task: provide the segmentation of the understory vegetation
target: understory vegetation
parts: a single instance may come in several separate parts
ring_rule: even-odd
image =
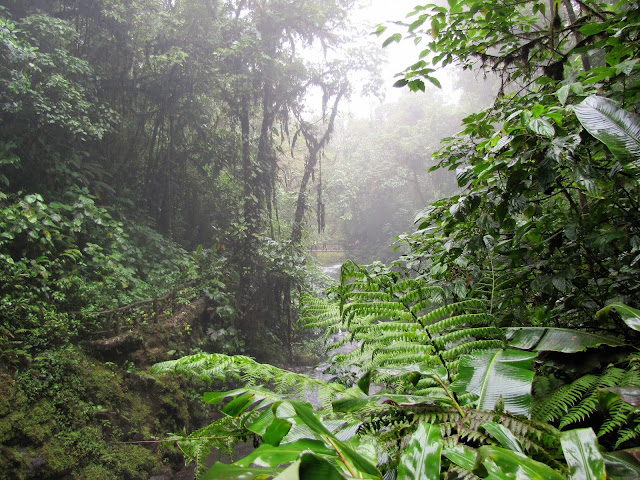
[[[416,6],[404,20],[377,27],[374,38],[384,45],[409,41],[424,47],[415,62],[398,75],[395,86],[429,98],[405,97],[366,120],[345,121],[338,112],[351,95],[379,94],[379,57],[349,24],[352,0],[170,0],[0,0],[0,476],[18,479],[334,479],[627,479],[640,477],[640,116],[640,6],[637,2],[461,0]],[[462,94],[456,106],[430,92],[440,87],[439,70],[451,66],[488,78],[497,93]],[[344,262],[336,285],[320,273],[308,249],[329,239],[336,253],[358,257]],[[321,379],[281,367],[312,360],[320,337],[330,346]],[[413,218],[413,231],[397,236],[393,254],[383,245]],[[451,131],[462,116],[460,133]]]
[[[156,372],[179,372],[199,378],[239,378],[245,387],[203,396],[206,403],[222,405],[223,418],[179,441],[187,457],[197,463],[202,478],[316,478],[455,479],[459,478],[532,479],[639,478],[640,380],[637,345],[639,324],[639,216],[640,140],[637,4],[598,2],[519,2],[450,0],[447,5],[418,5],[405,22],[377,28],[386,45],[407,38],[426,44],[419,60],[402,73],[396,85],[420,92],[439,85],[436,68],[452,63],[498,75],[502,86],[493,106],[464,118],[461,133],[446,140],[435,156],[437,169],[455,170],[461,192],[432,203],[417,216],[415,231],[398,237],[398,259],[388,264],[359,265],[350,261],[342,265],[340,284],[327,289],[325,297],[304,296],[302,324],[307,328],[347,333],[337,345],[352,343],[352,351],[333,355],[325,369],[334,379],[326,382],[238,357],[204,354],[156,364]],[[206,466],[200,461],[208,447],[227,448],[239,437],[258,439],[259,448],[233,463]],[[305,395],[315,391],[320,400],[310,403]]]

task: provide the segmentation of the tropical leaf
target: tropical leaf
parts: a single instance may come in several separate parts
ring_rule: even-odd
[[[612,480],[624,480],[640,478],[640,449],[629,449],[603,454],[607,476]]]
[[[484,468],[490,475],[494,475],[498,478],[515,479],[542,480],[565,480],[564,476],[547,465],[536,461],[525,455],[503,448],[491,446],[483,446],[478,449],[478,455],[475,468],[473,473],[482,473]]]
[[[504,409],[512,413],[529,416],[531,397],[531,386],[534,374],[531,368],[532,363],[536,356],[535,353],[506,349],[508,350],[491,350],[470,355],[463,356],[460,362],[458,380],[451,385],[452,390],[460,393],[469,392],[478,396],[478,408],[492,410],[500,401],[500,397],[504,402]]]
[[[447,448],[442,451],[442,454],[455,464],[470,472],[472,471],[475,465],[476,457],[476,452],[465,446],[458,444],[453,447]]]
[[[569,466],[569,477],[573,480],[606,480],[605,465],[604,460],[600,452],[596,436],[592,429],[587,429],[575,429],[561,433],[561,443],[565,458]]]
[[[230,465],[220,462],[216,462],[212,468],[202,477],[202,480],[261,480],[275,476],[281,473],[283,469],[273,468],[242,467],[235,465]]]
[[[442,440],[440,428],[425,422],[422,422],[410,438],[408,445],[401,455],[398,470],[398,480],[440,480],[440,475],[441,454],[442,446]]]
[[[233,465],[244,467],[248,467],[254,464],[260,467],[274,467],[295,461],[303,452],[308,451],[312,452],[318,455],[331,456],[336,456],[336,452],[332,449],[327,448],[323,441],[308,439],[302,439],[295,442],[278,446],[263,444],[248,455],[240,460],[236,461]]]
[[[503,447],[519,453],[523,453],[523,449],[519,440],[514,436],[512,432],[503,425],[493,422],[488,422],[482,425],[485,431],[498,440]]]
[[[584,351],[588,348],[593,348],[601,345],[616,346],[624,345],[624,342],[615,337],[588,332],[575,329],[571,329],[544,327],[510,327],[505,329],[506,333],[507,342],[510,347],[526,350],[541,351],[552,351],[566,353],[573,353]]]
[[[603,97],[590,96],[574,108],[579,121],[588,132],[596,138],[604,143],[619,160],[630,160],[637,161],[640,157],[640,117],[619,107],[610,100]]]
[[[297,401],[291,401],[290,403],[297,415],[305,424],[326,441],[333,446],[349,471],[354,475],[358,472],[360,472],[376,478],[380,476],[379,472],[375,466],[366,458],[361,455],[346,444],[336,438],[327,428],[315,415],[311,405],[305,402]]]
[[[609,315],[611,310],[614,309],[620,316],[627,326],[637,331],[640,331],[640,310],[628,306],[618,302],[613,302],[597,312],[595,316],[599,319],[607,318]]]
[[[601,403],[610,404],[616,401],[621,401],[634,407],[640,407],[640,388],[628,386],[624,387],[617,386],[615,387],[611,387],[600,389],[598,391],[598,396],[601,402]]]
[[[273,480],[343,480],[344,478],[335,467],[325,460],[310,453],[302,455],[299,460],[288,467]]]

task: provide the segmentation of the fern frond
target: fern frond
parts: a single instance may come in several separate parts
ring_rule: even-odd
[[[618,440],[614,448],[617,449],[623,444],[628,441],[637,439],[640,433],[635,429],[624,429],[620,431]]]
[[[468,325],[490,325],[494,323],[495,317],[492,315],[484,313],[480,313],[478,314],[464,314],[447,317],[436,322],[428,324],[427,329],[431,335],[435,335],[451,329]],[[420,319],[425,319],[428,315],[426,315]]]
[[[248,385],[255,385],[259,383],[273,383],[282,391],[293,389],[293,393],[298,396],[302,396],[306,393],[318,390],[325,390],[338,392],[344,390],[344,387],[302,374],[289,371],[271,365],[259,363],[249,357],[243,356],[229,356],[222,354],[213,354],[199,353],[199,354],[183,357],[181,359],[163,362],[154,365],[151,370],[154,373],[179,373],[197,377],[204,380],[210,381],[215,378],[222,380],[233,379],[240,379]]]
[[[622,427],[626,425],[630,415],[634,410],[632,406],[621,401],[615,401],[608,410],[609,418],[603,422],[597,434],[599,437],[622,429]]]
[[[444,349],[449,345],[454,346],[452,345],[464,339],[483,338],[483,337],[498,338],[502,335],[502,330],[495,327],[481,327],[477,328],[471,328],[454,331],[440,336],[433,339],[434,345],[440,349]]]
[[[504,347],[504,342],[501,340],[478,340],[462,344],[442,352],[442,357],[446,360],[453,360],[464,354],[469,354],[473,352],[483,350],[498,349]]]
[[[532,416],[538,420],[546,422],[555,421],[567,413],[570,408],[578,403],[583,396],[585,392],[592,391],[598,381],[598,377],[594,375],[585,375],[569,385],[563,386],[556,390],[556,392],[535,404],[532,410]]]
[[[562,417],[559,427],[561,429],[573,423],[580,422],[591,416],[596,410],[598,405],[597,394],[597,390],[601,388],[612,387],[618,385],[620,381],[624,376],[624,370],[617,368],[609,368],[600,376],[594,386],[586,393],[578,404],[570,408],[567,414]]]
[[[355,291],[350,294],[351,298],[362,301],[371,302],[393,302],[393,296],[387,292],[381,291]]]
[[[475,309],[485,310],[486,306],[486,302],[476,299],[470,299],[437,308],[419,318],[423,324],[428,325],[435,323],[438,319],[456,314],[460,314]]]

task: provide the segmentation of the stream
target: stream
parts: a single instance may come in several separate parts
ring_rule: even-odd
[[[338,264],[327,266],[322,266],[321,268],[322,272],[332,277],[333,278],[337,281],[339,281],[340,277],[340,270],[342,265],[343,264],[339,263]]]

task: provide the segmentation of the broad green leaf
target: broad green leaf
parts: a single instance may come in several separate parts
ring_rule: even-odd
[[[297,416],[309,427],[315,432],[321,435],[331,436],[331,434],[324,424],[316,417],[310,403],[299,401],[291,401],[289,402],[295,411]]]
[[[640,59],[636,58],[635,59],[629,60],[615,65],[616,72],[620,73],[624,73],[626,75],[630,75],[632,72],[634,68]]]
[[[324,459],[320,458],[315,455],[309,453],[303,455],[300,460],[299,475],[300,480],[343,480],[344,478],[333,465]]]
[[[279,445],[283,438],[288,434],[292,427],[291,423],[284,419],[278,418],[274,418],[272,423],[267,428],[263,436],[263,440],[266,444],[275,445],[275,446]]]
[[[502,397],[504,404],[504,409],[516,415],[529,415],[531,399],[531,385],[534,373],[531,369],[532,361],[537,357],[535,353],[506,349],[508,350],[491,350],[471,355],[461,356],[458,380],[452,384],[451,389],[460,393],[469,392],[478,396],[478,408],[492,410]]]
[[[432,396],[403,395],[401,394],[375,394],[375,395],[352,398],[344,398],[336,400],[332,404],[334,412],[349,412],[358,410],[371,403],[375,403],[385,399],[404,406],[425,404],[434,400]],[[436,398],[440,403],[448,403],[448,399],[444,396]]]
[[[244,467],[225,464],[221,462],[216,462],[212,468],[206,472],[202,479],[203,480],[263,480],[268,479],[279,474],[283,470],[276,468],[266,468]]]
[[[555,129],[546,119],[542,118],[534,118],[528,125],[529,129],[535,133],[541,135],[548,137],[553,137],[555,133]]]
[[[347,465],[347,467],[378,478],[380,474],[376,467],[367,459],[339,440],[316,418],[309,403],[298,401],[289,401],[297,415],[311,430],[320,435],[333,446]]]
[[[563,105],[565,105],[570,91],[570,86],[568,85],[564,85],[557,91],[557,95],[559,102]]]
[[[595,35],[607,29],[609,25],[602,23],[593,23],[587,24],[582,26],[579,30],[579,32],[586,36]]]
[[[611,101],[603,97],[591,96],[575,107],[575,112],[580,122],[589,133],[605,144],[618,160],[629,160],[638,161],[640,157],[640,117],[619,107]]]
[[[278,476],[273,478],[273,480],[299,480],[300,476],[299,477],[300,460],[293,463],[283,470]]]
[[[440,428],[425,422],[421,422],[416,430],[411,437],[407,446],[403,451],[400,459],[400,463],[398,467],[398,480],[428,480],[430,479],[439,480],[440,476],[440,472],[442,441]]]
[[[392,43],[401,41],[403,36],[399,33],[395,33],[389,37],[383,42],[382,46],[383,48],[387,46]]]
[[[336,412],[349,412],[356,411],[361,409],[370,403],[376,402],[379,396],[368,397],[370,396],[361,396],[363,397],[349,398],[344,398],[338,399],[332,402],[332,409]]]
[[[358,380],[357,384],[364,394],[367,395],[369,394],[372,372],[373,371],[369,370]]]
[[[261,467],[276,467],[279,465],[295,461],[304,451],[309,451],[319,455],[336,456],[336,452],[332,449],[327,448],[323,441],[308,439],[303,439],[292,443],[275,446],[267,444],[263,444],[245,457],[232,464],[243,467],[248,467],[254,464]]]
[[[569,466],[569,475],[572,480],[606,480],[604,460],[599,450],[597,439],[595,434],[591,428],[586,429],[575,429],[561,433],[561,443],[565,458]]]
[[[536,461],[523,454],[511,451],[503,448],[491,446],[483,446],[478,449],[478,455],[477,464],[480,463],[491,473],[491,462],[501,470],[506,476],[506,478],[522,480],[565,480],[564,476],[547,465]]]
[[[614,309],[620,316],[627,326],[637,331],[640,331],[640,310],[628,306],[619,302],[615,302],[608,305],[596,313],[597,319],[607,318],[611,309]]]
[[[206,403],[213,404],[217,404],[226,398],[231,397],[235,397],[242,394],[247,393],[253,394],[255,397],[255,402],[267,398],[271,399],[274,402],[280,400],[282,397],[268,390],[258,386],[256,387],[246,387],[224,392],[208,392],[203,394],[203,399]]]
[[[273,421],[275,417],[273,413],[272,409],[265,409],[260,415],[260,416],[250,423],[244,425],[248,430],[259,435],[264,435],[264,434]]]
[[[508,345],[512,347],[525,350],[542,351],[553,351],[565,353],[573,353],[584,351],[588,348],[594,348],[601,345],[618,346],[624,345],[624,342],[615,337],[587,332],[574,329],[569,329],[545,327],[510,327],[505,329]]]
[[[221,412],[229,416],[233,417],[237,417],[242,413],[250,406],[254,403],[260,400],[252,392],[246,392],[232,399],[225,407],[221,409]]]
[[[431,378],[436,379],[439,383],[444,381],[448,378],[447,370],[442,366],[435,366],[425,363],[420,364],[413,364],[398,366],[381,368],[377,369],[377,372],[395,376],[414,373]]]
[[[471,450],[471,449],[460,444],[453,447],[444,449],[442,453],[445,456],[451,461],[461,467],[471,472],[474,467],[476,459],[476,452]]]
[[[614,480],[627,480],[640,478],[640,449],[628,449],[630,450],[625,450],[608,453],[604,453],[603,456],[605,463],[606,472],[609,479]]]
[[[524,453],[520,441],[515,437],[511,431],[502,425],[495,422],[485,422],[482,426],[485,430],[488,433],[500,442],[503,447],[519,453]]]
[[[345,478],[329,462],[312,454],[304,454],[300,459],[292,464],[284,470],[281,474],[274,478],[274,480],[342,480]]]

